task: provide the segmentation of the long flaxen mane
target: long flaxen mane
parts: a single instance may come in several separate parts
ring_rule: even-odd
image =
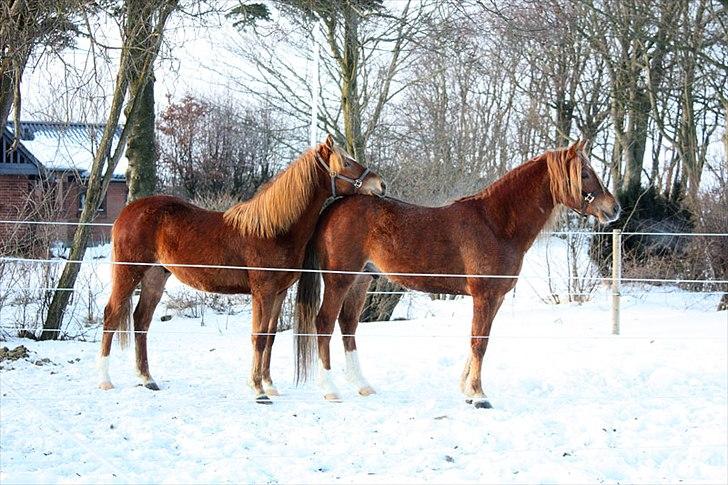
[[[224,214],[224,220],[233,226],[243,235],[264,238],[274,237],[288,230],[300,217],[310,202],[318,180],[317,175],[316,149],[310,149],[303,154],[287,168],[261,187],[253,197],[230,208]],[[329,158],[329,164],[333,170],[340,170],[341,160],[334,147],[332,154]]]
[[[549,151],[545,154],[547,167],[550,180],[550,190],[553,198],[554,206],[560,203],[569,206],[579,206],[581,199],[582,185],[581,181],[582,163],[577,149],[572,147],[565,149]]]

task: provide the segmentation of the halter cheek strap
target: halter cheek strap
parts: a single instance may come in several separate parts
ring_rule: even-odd
[[[337,198],[336,189],[336,179],[341,179],[351,184],[357,190],[361,188],[363,184],[363,181],[370,171],[369,167],[365,167],[365,169],[359,177],[355,179],[342,175],[332,170],[328,164],[322,159],[318,153],[316,153],[316,159],[327,172],[329,174],[331,181],[331,189],[332,197]]]
[[[588,207],[595,199],[594,192],[586,192],[582,191],[583,200],[580,209],[571,209],[582,217],[589,217],[585,212]],[[596,178],[603,192],[604,191],[604,187],[600,180]]]
[[[592,191],[587,193],[583,193],[583,199],[581,207],[577,210],[572,208],[572,210],[582,217],[587,217],[588,215],[584,212],[588,207],[595,199]]]

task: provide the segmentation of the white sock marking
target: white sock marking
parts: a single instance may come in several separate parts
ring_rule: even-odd
[[[319,387],[321,388],[325,395],[334,394],[338,396],[339,394],[338,390],[334,382],[332,377],[332,373],[330,369],[325,369],[322,361],[319,359],[318,379],[317,379]]]
[[[98,361],[97,365],[99,374],[100,383],[106,383],[110,382],[109,369],[109,357],[107,356],[105,357],[100,355]]]
[[[359,362],[357,351],[356,350],[349,352],[345,352],[346,362],[346,369],[345,374],[347,381],[351,383],[359,389],[371,387],[362,374]]]

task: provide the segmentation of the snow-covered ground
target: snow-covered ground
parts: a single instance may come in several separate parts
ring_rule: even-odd
[[[205,327],[196,319],[177,316],[163,323],[164,303],[158,308],[149,338],[151,372],[163,390],[155,392],[136,386],[132,352],[112,348],[111,375],[115,390],[98,391],[95,365],[98,342],[38,342],[14,337],[0,344],[11,348],[23,344],[31,350],[31,358],[0,364],[0,482],[126,483],[130,482],[361,483],[423,482],[454,483],[728,483],[728,315],[714,311],[720,295],[700,295],[669,287],[628,286],[622,301],[621,336],[611,336],[609,289],[600,286],[586,304],[545,304],[544,267],[546,249],[560,251],[560,240],[540,241],[528,256],[516,294],[509,295],[496,318],[484,365],[484,387],[495,409],[483,410],[466,405],[457,385],[468,351],[470,300],[433,301],[421,294],[408,295],[397,309],[398,322],[362,324],[357,336],[364,373],[379,394],[362,398],[344,383],[341,341],[333,343],[335,377],[345,399],[340,403],[325,402],[313,383],[294,387],[291,331],[277,338],[272,364],[273,378],[282,394],[271,407],[255,404],[246,383],[250,368],[249,313],[230,315],[205,314]],[[15,317],[4,307],[0,325]]]

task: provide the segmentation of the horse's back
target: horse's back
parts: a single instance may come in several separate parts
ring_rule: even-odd
[[[334,204],[323,214],[316,237],[317,252],[323,264],[333,269],[360,271],[359,264],[370,261],[383,273],[463,274],[468,270],[463,252],[466,246],[472,245],[475,238],[470,233],[468,219],[473,216],[466,210],[461,214],[458,208],[453,206],[433,207],[420,206],[392,199],[352,196]],[[428,291],[462,294],[466,292],[464,280],[456,278],[428,278],[397,276],[389,276],[390,279],[410,288]]]
[[[195,206],[177,197],[166,195],[156,195],[136,200],[125,206],[117,218],[112,229],[112,238],[115,256],[122,250],[127,256],[136,255],[139,260],[156,260],[157,247],[161,241],[173,241],[180,238],[189,238],[191,233],[200,231],[205,225],[209,225],[211,220],[221,219],[221,214],[206,210]]]

